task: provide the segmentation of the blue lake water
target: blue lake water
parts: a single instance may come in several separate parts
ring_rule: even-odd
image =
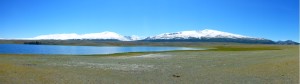
[[[195,48],[176,47],[162,47],[144,46],[126,47],[105,46],[72,46],[54,45],[35,45],[17,44],[0,44],[0,54],[58,54],[75,55],[79,55],[98,54],[110,54],[115,53],[134,52],[145,52],[162,51],[181,50],[195,50]]]

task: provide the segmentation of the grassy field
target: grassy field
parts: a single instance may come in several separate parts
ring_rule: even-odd
[[[232,44],[212,44],[208,45],[195,43],[197,44],[186,45],[184,46],[193,47],[204,47],[212,49],[202,51],[196,50],[173,51],[161,52],[153,52],[147,53],[141,52],[112,54],[108,55],[91,55],[79,56],[33,55],[22,55],[0,54],[0,84],[299,84],[299,46],[275,45]]]

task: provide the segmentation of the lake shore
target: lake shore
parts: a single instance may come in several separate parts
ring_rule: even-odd
[[[123,53],[104,55],[96,55],[78,56],[74,55],[70,56],[59,55],[24,55],[2,54],[0,56],[0,83],[9,84],[22,84],[26,83],[37,84],[51,84],[55,83],[60,84],[77,84],[88,83],[92,84],[107,83],[137,84],[170,83],[186,84],[205,83],[221,83],[230,84],[234,83],[243,84],[264,84],[268,83],[275,84],[297,84],[299,81],[299,46],[269,45],[250,45],[211,45],[205,47],[215,48],[219,49],[200,51],[194,50],[174,51],[147,53],[135,52],[137,53]]]

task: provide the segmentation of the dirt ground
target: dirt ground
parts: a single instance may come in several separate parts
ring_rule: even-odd
[[[279,46],[282,50],[268,50],[246,51],[187,51],[165,52],[156,53],[133,56],[75,56],[31,55],[6,55],[4,54],[0,55],[0,84],[299,84],[299,46]]]

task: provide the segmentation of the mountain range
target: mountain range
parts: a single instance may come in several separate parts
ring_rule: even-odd
[[[185,42],[187,41],[190,42],[230,42],[247,43],[256,43],[271,44],[275,42],[273,41],[268,39],[260,38],[253,37],[236,34],[225,32],[215,30],[207,29],[203,29],[205,30],[195,31],[184,31],[172,33],[168,33],[160,34],[155,36],[151,36],[144,39],[142,40],[145,41],[150,41],[155,42],[168,41]]]
[[[256,39],[260,39],[262,38],[257,38],[246,36],[235,34],[225,32],[214,30],[209,29],[205,29],[201,31],[184,31],[172,33],[166,33],[153,36],[151,36],[144,38],[140,38],[140,37],[135,35],[129,36],[124,36],[114,32],[105,31],[105,32],[98,33],[80,34],[73,33],[69,34],[55,34],[43,35],[37,36],[33,38],[29,38],[27,39],[38,40],[61,40],[80,39],[104,39],[102,40],[113,39],[123,41],[127,41],[144,40],[148,40],[167,39],[182,39],[197,38],[201,39],[202,38],[236,38],[234,39],[243,38],[249,38]]]
[[[256,43],[271,44],[276,43],[273,41],[268,39],[262,38],[253,37],[236,34],[225,32],[209,29],[206,29],[197,31],[196,30],[190,31],[184,31],[169,33],[165,33],[153,36],[151,36],[144,38],[139,38],[141,37],[135,35],[129,36],[124,36],[114,32],[111,32],[107,31],[98,33],[80,34],[73,33],[69,34],[55,34],[43,35],[37,36],[33,38],[27,38],[24,40],[104,40],[123,41],[141,41],[160,42],[229,42],[248,43]],[[287,44],[283,42],[285,41],[280,41],[281,44]],[[293,42],[289,41],[287,42],[291,43]]]
[[[113,39],[123,41],[130,41],[132,40],[131,37],[126,37],[121,35],[114,32],[104,31],[106,32],[97,33],[81,34],[74,34],[76,33],[68,34],[54,34],[46,35],[42,35],[32,38],[29,39],[36,40],[64,40],[79,39],[104,39],[102,40]]]
[[[155,36],[147,37],[146,39],[150,40],[157,39],[181,39],[198,38],[251,38],[253,37],[246,36],[235,34],[224,32],[219,31],[215,30],[205,29],[206,30],[198,31],[184,31],[172,33],[168,33],[160,34]]]

